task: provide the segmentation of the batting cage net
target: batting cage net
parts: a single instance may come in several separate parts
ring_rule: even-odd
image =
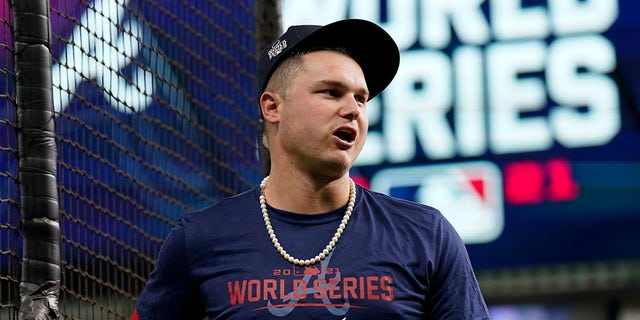
[[[15,73],[13,67],[12,20],[12,13],[8,4],[3,2],[0,11],[1,16],[0,21],[0,319],[15,319],[20,301],[19,292],[21,240],[19,227],[20,223],[18,174],[17,170],[18,155],[16,135],[17,123],[15,112],[15,98],[14,91]]]
[[[55,123],[55,157],[60,236],[60,283],[58,304],[59,316],[65,319],[128,319],[150,272],[163,239],[183,213],[205,207],[220,198],[246,190],[259,181],[261,171],[256,144],[259,126],[255,95],[256,50],[260,44],[260,23],[272,28],[279,17],[257,12],[253,0],[93,0],[41,0],[42,5],[49,6],[50,32],[52,119]],[[23,274],[34,271],[21,265],[25,234],[21,228],[24,217],[22,196],[25,184],[19,172],[22,121],[20,103],[16,101],[16,60],[22,53],[15,43],[14,2],[3,0],[0,9],[0,92],[2,99],[0,118],[0,319],[21,319],[21,279],[31,278]],[[278,1],[264,1],[261,5],[279,6]]]

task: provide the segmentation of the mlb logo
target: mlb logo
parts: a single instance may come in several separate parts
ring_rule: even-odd
[[[492,242],[499,237],[504,228],[503,192],[501,171],[495,164],[485,161],[384,169],[375,174],[371,181],[371,189],[389,195],[429,205],[441,211],[467,244],[476,244]]]

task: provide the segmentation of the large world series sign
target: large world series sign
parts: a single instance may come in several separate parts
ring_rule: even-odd
[[[637,20],[638,3],[628,0],[551,0],[543,1],[497,0],[417,0],[377,1],[361,0],[303,1],[284,0],[283,5],[283,24],[321,24],[344,18],[359,18],[377,22],[393,36],[401,51],[401,63],[397,76],[385,92],[367,105],[370,123],[368,140],[352,174],[362,184],[374,190],[437,207],[450,220],[467,244],[474,265],[479,268],[506,267],[640,257],[640,160],[640,47],[634,37],[640,30]]]

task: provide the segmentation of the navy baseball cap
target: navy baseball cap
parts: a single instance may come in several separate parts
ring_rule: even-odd
[[[398,69],[400,59],[399,50],[395,42],[386,31],[374,23],[366,20],[356,19],[347,19],[331,23],[324,26],[316,25],[298,25],[289,27],[287,31],[265,48],[260,54],[257,67],[258,89],[263,92],[272,74],[282,62],[296,52],[324,48],[344,48],[347,52],[360,66],[363,71],[370,94],[369,99],[375,97],[387,87],[394,77]]]

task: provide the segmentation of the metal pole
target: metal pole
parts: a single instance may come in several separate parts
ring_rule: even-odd
[[[14,0],[12,4],[14,19],[14,38],[19,159],[18,169],[21,197],[23,248],[22,270],[20,286],[21,302],[19,312],[19,319],[59,319],[58,302],[61,274],[59,213],[56,174],[57,148],[56,150],[54,116],[52,96],[50,4],[48,0]]]
[[[261,50],[277,38],[282,32],[281,9],[281,0],[256,0],[255,4],[256,24],[256,34],[257,54],[259,54]],[[264,133],[264,125],[260,115],[261,123],[258,140],[259,153],[262,164],[262,171],[264,177],[270,174],[270,157],[269,150],[262,144],[262,136]]]

